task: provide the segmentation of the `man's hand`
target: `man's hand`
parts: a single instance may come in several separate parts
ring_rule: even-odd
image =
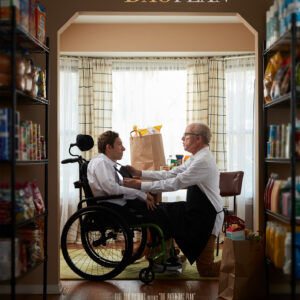
[[[141,182],[139,181],[134,179],[124,178],[123,181],[124,186],[129,188],[140,189],[141,189]]]
[[[133,167],[129,165],[126,165],[126,167],[129,171],[131,175],[137,177],[141,177],[142,173],[142,171],[138,170]]]
[[[147,193],[146,205],[147,205],[148,210],[155,210],[157,208],[154,197],[149,193]]]

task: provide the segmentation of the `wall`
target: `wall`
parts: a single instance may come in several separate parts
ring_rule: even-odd
[[[213,0],[203,0],[191,3],[188,0],[180,2],[171,1],[163,3],[157,3],[141,2],[128,4],[121,0],[74,0],[70,1],[52,0],[44,0],[43,3],[47,9],[47,34],[50,38],[50,47],[51,51],[50,58],[50,97],[51,101],[50,110],[50,131],[51,129],[49,151],[49,257],[48,284],[54,288],[59,284],[59,158],[58,154],[59,149],[58,96],[59,87],[58,68],[58,50],[60,47],[58,38],[60,33],[68,26],[71,19],[78,11],[94,12],[143,12],[150,11],[159,13],[166,12],[215,13],[238,13],[244,21],[248,21],[244,24],[252,31],[255,36],[256,68],[256,93],[255,106],[256,122],[255,126],[256,138],[256,159],[255,163],[256,171],[255,178],[257,187],[256,192],[255,215],[256,217],[254,226],[257,228],[263,225],[263,170],[258,167],[263,166],[263,144],[257,142],[262,140],[262,122],[262,105],[263,101],[262,92],[262,60],[261,55],[263,42],[265,35],[265,13],[268,8],[272,4],[273,0],[229,0],[219,0],[219,3],[209,3]],[[25,283],[38,284],[41,278],[41,270],[27,276]]]
[[[242,24],[236,23],[232,24],[73,24],[64,31],[60,36],[60,51],[65,52],[147,52],[153,51],[158,52],[228,52],[233,51],[250,52],[254,52],[255,42],[254,34],[249,31],[247,27]]]

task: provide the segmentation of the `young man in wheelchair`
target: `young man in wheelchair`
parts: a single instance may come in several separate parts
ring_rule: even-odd
[[[111,131],[106,131],[98,137],[98,150],[99,154],[92,159],[89,163],[87,173],[89,184],[95,198],[97,196],[115,195],[124,194],[123,198],[104,200],[102,204],[113,209],[123,216],[129,224],[150,223],[157,224],[163,231],[165,240],[170,241],[169,225],[164,210],[158,209],[153,197],[150,193],[146,193],[135,189],[123,186],[123,182],[120,179],[117,172],[117,160],[121,159],[125,150],[118,133]],[[181,268],[181,264],[175,259],[167,261],[167,270],[176,270]],[[155,230],[150,228],[152,240],[157,242],[158,236]],[[142,214],[142,219],[138,217]]]

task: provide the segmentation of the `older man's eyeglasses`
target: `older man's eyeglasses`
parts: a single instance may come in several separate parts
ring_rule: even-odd
[[[199,134],[192,133],[186,132],[183,134],[183,138],[185,138],[190,135],[197,136],[199,136]]]

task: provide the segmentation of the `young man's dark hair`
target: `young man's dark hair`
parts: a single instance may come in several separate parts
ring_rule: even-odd
[[[106,145],[109,145],[113,147],[115,141],[119,136],[119,134],[113,131],[107,131],[103,133],[98,137],[98,152],[101,153],[105,154],[106,149]]]

